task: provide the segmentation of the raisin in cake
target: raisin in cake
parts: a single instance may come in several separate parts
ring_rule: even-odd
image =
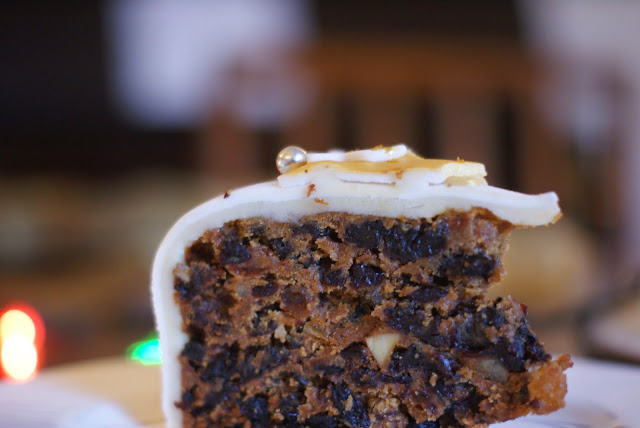
[[[563,371],[572,365],[568,355],[552,359],[529,328],[525,306],[509,297],[490,300],[485,291],[503,276],[502,260],[512,228],[545,225],[560,217],[556,194],[526,195],[486,185],[484,165],[470,162],[421,159],[403,145],[344,153],[312,153],[274,181],[233,190],[190,211],[170,230],[157,252],[152,275],[152,295],[163,356],[163,406],[169,427],[449,427],[485,426],[531,413],[546,414],[563,406],[567,387]]]

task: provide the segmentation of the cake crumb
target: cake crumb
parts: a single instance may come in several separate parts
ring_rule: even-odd
[[[276,329],[274,333],[274,337],[282,342],[286,342],[286,338],[287,332],[284,325],[280,324]]]
[[[310,183],[307,189],[307,197],[309,197],[315,190],[315,184],[312,183],[311,185]]]
[[[430,377],[429,382],[431,386],[435,386],[438,379],[438,378],[437,374],[433,373],[432,373]]]
[[[273,415],[273,420],[278,423],[282,423],[284,420],[284,418],[281,413],[281,409],[277,409],[275,413]]]
[[[229,197],[231,193],[231,189],[230,188],[226,190],[223,197],[225,199]]]
[[[353,407],[353,397],[354,396],[350,395],[349,396],[345,402],[344,403],[344,407],[346,411],[351,411]]]
[[[190,281],[191,274],[190,269],[186,264],[181,263],[179,264],[178,264],[174,270],[174,273],[175,277],[184,282],[187,283]]]
[[[325,199],[315,198],[314,197],[314,201],[317,203],[325,205],[330,205],[325,201],[323,200]]]

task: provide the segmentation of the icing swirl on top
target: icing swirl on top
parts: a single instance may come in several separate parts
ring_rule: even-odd
[[[343,182],[361,183],[394,184],[401,188],[411,187],[408,183],[414,183],[422,186],[439,184],[458,185],[486,185],[486,171],[484,165],[480,163],[454,160],[425,159],[414,154],[404,145],[397,145],[389,147],[378,147],[373,149],[344,152],[311,153],[307,154],[307,163],[278,177],[278,183],[283,187],[291,187],[303,185],[318,181],[337,179]]]

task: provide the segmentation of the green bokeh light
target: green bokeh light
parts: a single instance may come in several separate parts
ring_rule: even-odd
[[[162,357],[157,333],[154,332],[142,341],[136,342],[129,346],[126,352],[128,359],[146,365],[150,365],[161,364],[162,360]]]

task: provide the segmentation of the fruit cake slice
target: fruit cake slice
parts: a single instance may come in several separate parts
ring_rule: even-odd
[[[478,163],[422,159],[401,146],[343,153],[306,154],[288,149],[294,160],[277,180],[231,191],[196,208],[176,223],[159,247],[153,267],[152,295],[163,355],[163,407],[170,427],[478,427],[531,413],[546,414],[563,406],[566,389],[564,370],[572,365],[567,355],[552,360],[528,326],[525,306],[510,298],[488,299],[485,291],[503,275],[502,261],[511,229],[548,224],[560,217],[556,194],[525,195],[486,185],[484,167]]]

